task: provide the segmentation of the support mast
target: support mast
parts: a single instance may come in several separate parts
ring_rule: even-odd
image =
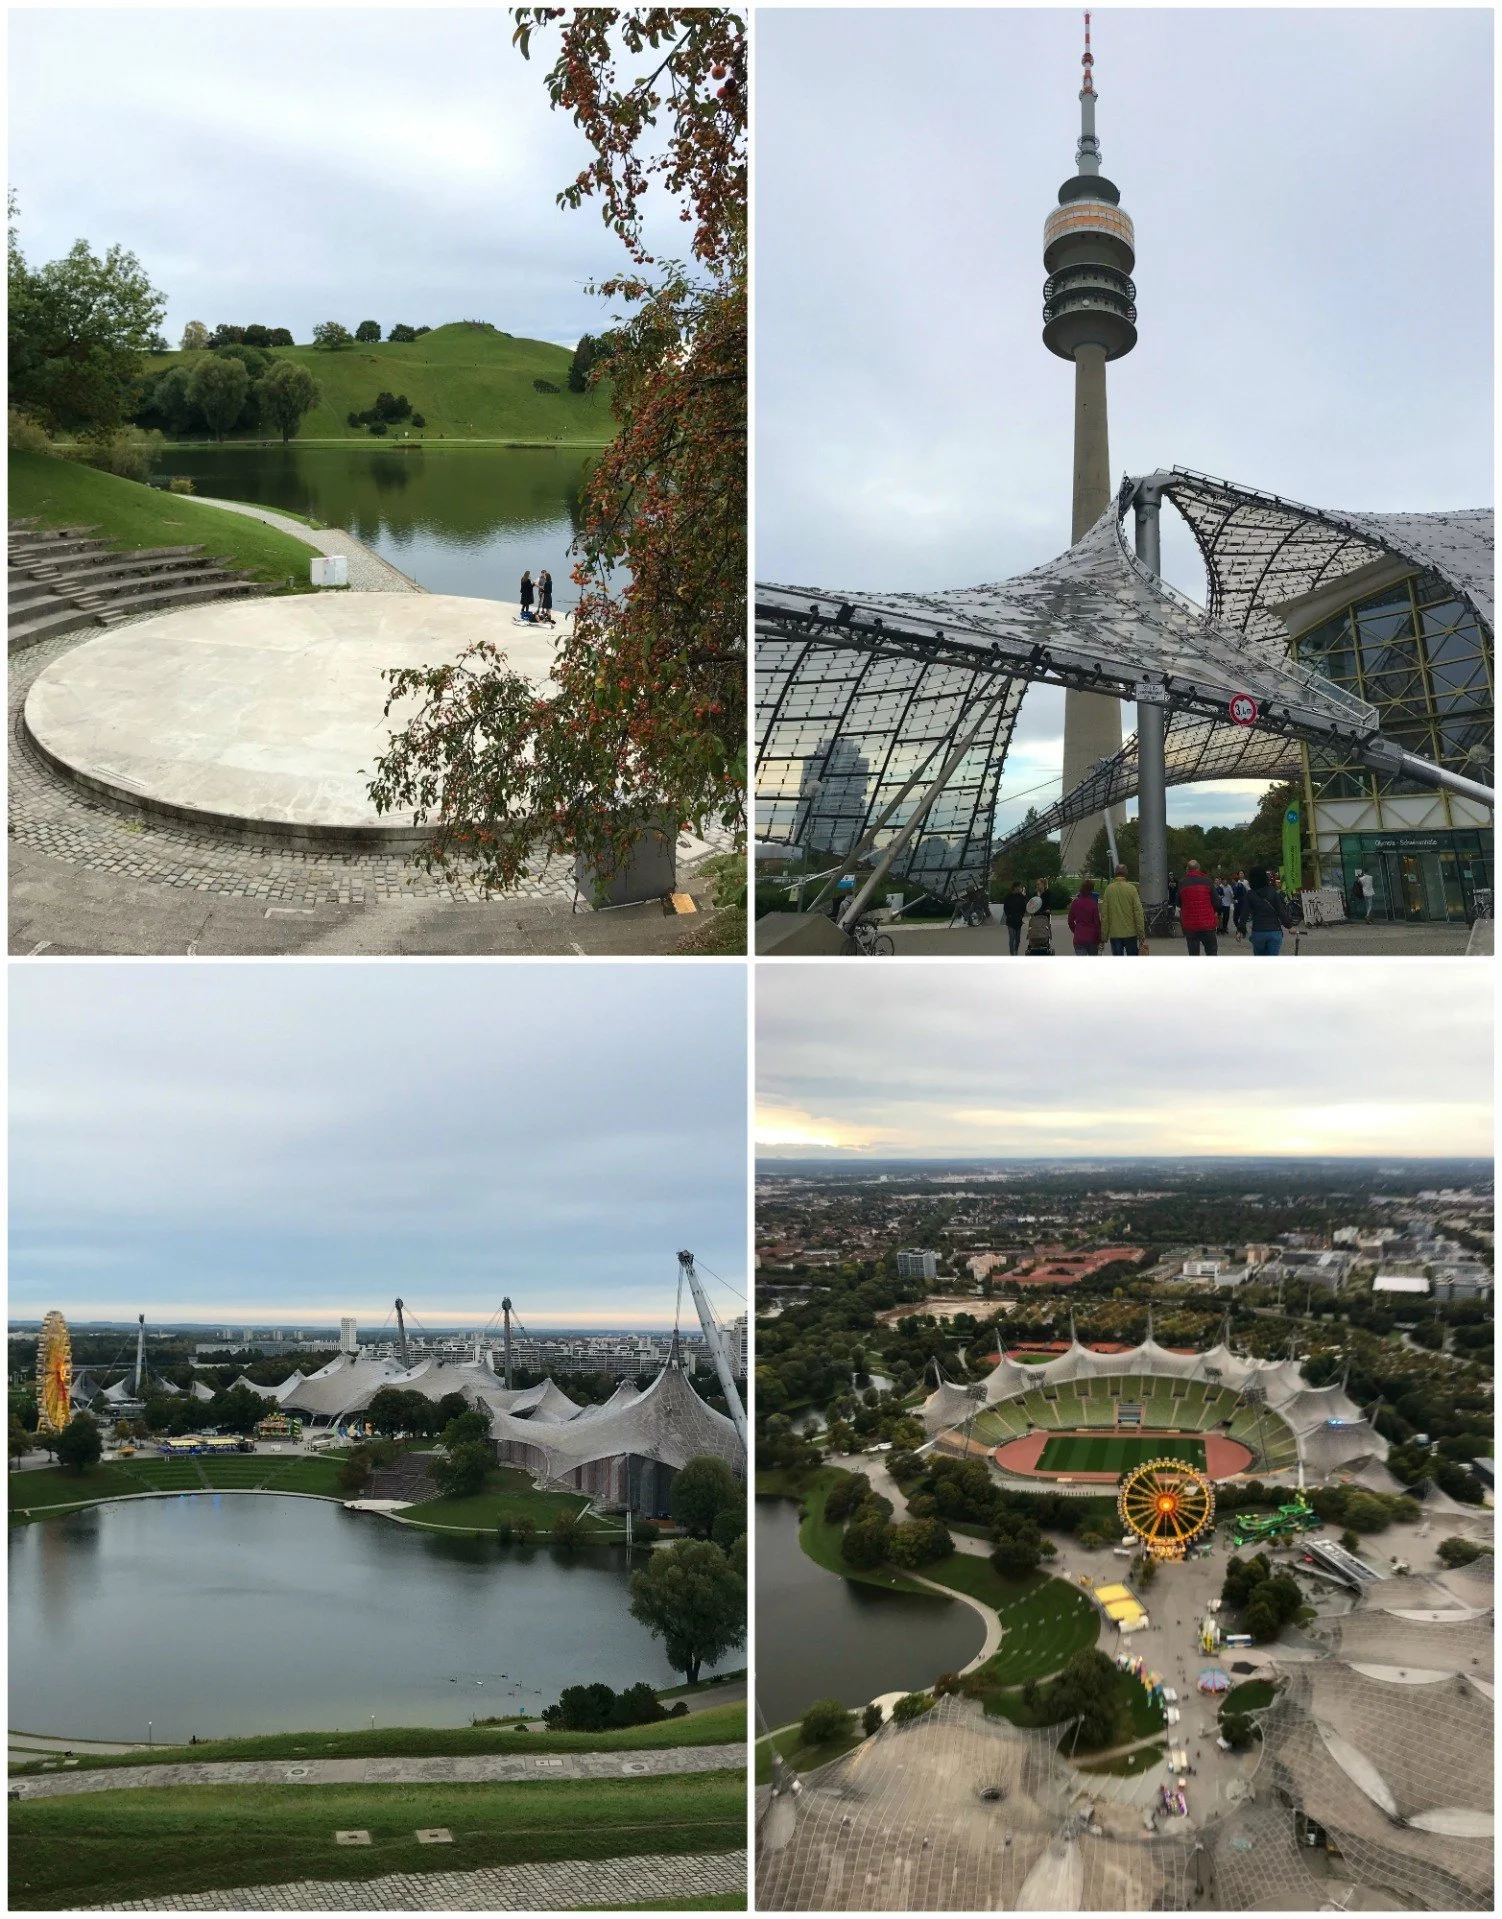
[[[404,1370],[410,1370],[411,1365],[408,1339],[403,1316],[404,1301],[399,1297],[394,1300],[398,1326],[398,1342]]]
[[[750,1453],[746,1416],[720,1336],[719,1329],[696,1271],[693,1253],[680,1250],[678,1257],[682,1277],[687,1281],[692,1294],[706,1342],[732,1419],[748,1462]]]
[[[512,1302],[509,1296],[502,1299],[503,1325],[503,1362],[504,1384],[507,1389],[511,1389],[513,1385],[511,1324]]]
[[[144,1314],[139,1314],[138,1319],[138,1334],[134,1378],[134,1395],[139,1399],[141,1395],[145,1366],[144,1355]]]

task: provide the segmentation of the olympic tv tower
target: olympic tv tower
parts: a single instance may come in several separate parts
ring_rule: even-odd
[[[1086,12],[1077,173],[1060,187],[1057,206],[1044,225],[1044,343],[1052,353],[1075,364],[1074,482],[1071,542],[1078,541],[1106,509],[1112,492],[1107,419],[1106,364],[1130,352],[1136,343],[1133,222],[1120,205],[1119,189],[1100,173],[1100,149],[1096,134],[1089,16]],[[1068,690],[1065,697],[1063,792],[1071,791],[1099,759],[1116,754],[1122,744],[1120,702],[1114,698]],[[1063,830],[1063,870],[1080,872],[1101,821],[1097,815]]]

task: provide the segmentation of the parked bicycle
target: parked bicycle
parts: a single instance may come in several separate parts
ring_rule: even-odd
[[[857,919],[847,934],[845,953],[866,956],[892,956],[895,952],[895,946],[891,937],[880,930],[874,917],[864,915]]]

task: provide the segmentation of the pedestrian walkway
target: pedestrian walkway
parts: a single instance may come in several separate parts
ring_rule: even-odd
[[[539,1753],[417,1757],[183,1763],[88,1769],[11,1781],[10,1796],[30,1800],[73,1796],[109,1790],[232,1785],[316,1786],[330,1784],[422,1784],[517,1783],[680,1775],[740,1768],[747,1763],[744,1743],[658,1749],[619,1749],[548,1756]]]
[[[302,521],[274,510],[247,503],[194,495],[202,504],[254,518],[311,546],[327,556],[344,556],[349,562],[349,585],[352,590],[403,593],[422,593],[427,590],[408,577],[352,536],[338,529],[310,527]]]
[[[746,1892],[747,1854],[739,1851],[720,1854],[644,1855],[636,1857],[539,1863],[452,1873],[390,1875],[361,1881],[311,1881],[155,1898],[83,1909],[123,1911],[514,1911],[614,1909]]]

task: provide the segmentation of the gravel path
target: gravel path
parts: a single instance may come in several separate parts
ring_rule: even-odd
[[[744,1851],[719,1854],[658,1855],[500,1867],[468,1872],[390,1875],[361,1881],[314,1881],[186,1895],[169,1895],[84,1910],[145,1911],[517,1911],[602,1909],[745,1892],[748,1862]]]
[[[315,529],[292,517],[260,506],[208,496],[192,495],[206,505],[254,518],[315,548],[325,555],[346,557],[349,562],[349,585],[354,590],[406,593],[425,593],[425,589],[350,535],[340,530],[328,528]]]
[[[696,1747],[568,1753],[554,1757],[528,1753],[455,1756],[183,1763],[84,1770],[12,1781],[11,1797],[29,1800],[69,1797],[109,1790],[222,1785],[428,1784],[510,1783],[692,1774],[744,1767],[747,1759],[744,1742]]]

